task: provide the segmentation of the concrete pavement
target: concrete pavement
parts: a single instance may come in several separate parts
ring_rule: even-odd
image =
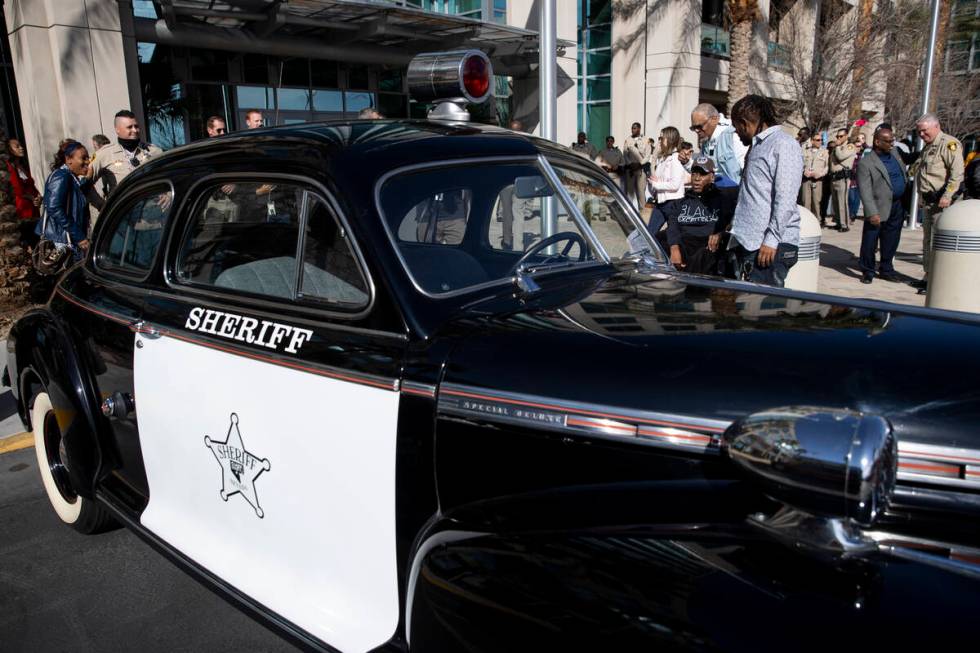
[[[0,455],[0,649],[6,653],[61,651],[83,652],[134,651],[169,653],[176,651],[199,651],[236,653],[240,651],[289,652],[298,650],[184,574],[129,531],[122,529],[94,536],[81,535],[59,522],[42,489],[34,449]]]
[[[889,282],[876,278],[869,286],[860,282],[862,275],[858,263],[862,231],[864,225],[863,218],[857,218],[848,233],[841,233],[833,229],[823,229],[822,236],[818,292],[852,298],[867,298],[916,306],[925,306],[925,295],[917,295],[917,290],[907,283],[922,278],[922,229],[911,231],[903,229],[897,254],[894,261],[896,271],[903,279],[901,283]]]

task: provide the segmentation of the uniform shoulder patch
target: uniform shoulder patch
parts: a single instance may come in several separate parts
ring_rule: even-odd
[[[958,148],[958,143],[954,141],[950,141],[947,145],[948,150],[951,152],[955,152]]]

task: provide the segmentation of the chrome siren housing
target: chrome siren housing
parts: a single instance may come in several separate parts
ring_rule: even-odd
[[[492,65],[486,54],[478,50],[465,51],[423,53],[416,56],[410,63],[407,72],[409,91],[412,98],[421,102],[430,102],[434,104],[427,117],[431,120],[438,120],[454,122],[467,122],[471,118],[465,107],[467,103],[481,104],[492,96]]]

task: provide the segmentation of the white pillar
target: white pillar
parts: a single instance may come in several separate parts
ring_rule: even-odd
[[[120,12],[131,5],[115,0],[7,0],[5,7],[11,52],[32,175],[41,183],[47,176],[48,164],[60,140],[67,137],[77,139],[89,148],[92,134],[103,133],[114,139],[113,116],[119,109],[130,108],[140,116],[141,107],[131,105],[130,81],[134,82],[138,97],[138,79],[131,80],[127,71],[120,17]]]
[[[557,83],[556,85],[557,65],[556,57],[557,45],[556,33],[557,27],[555,0],[540,0],[539,41],[539,89],[541,126],[540,131],[541,137],[555,141],[556,135]]]
[[[700,2],[696,6],[682,0],[666,0],[662,2],[631,3],[634,8],[630,14],[624,14],[625,4],[614,15],[612,36],[614,53],[612,68],[612,110],[611,129],[619,145],[630,132],[630,123],[641,122],[645,134],[655,139],[662,127],[673,126],[679,130],[683,139],[690,140],[694,135],[688,130],[691,110],[699,103],[701,70],[700,37]]]
[[[577,45],[577,12],[566,10],[566,0],[554,0],[557,4],[557,39],[573,43],[557,61],[558,67],[556,78],[557,106],[556,120],[557,124],[556,141],[568,145],[575,141],[577,130]],[[539,134],[539,100],[538,77],[536,70],[525,79],[514,79],[514,117],[524,121],[526,130]],[[533,0],[507,0],[507,25],[537,31],[539,22],[539,4]]]

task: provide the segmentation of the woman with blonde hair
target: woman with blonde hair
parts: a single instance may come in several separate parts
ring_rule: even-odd
[[[678,151],[681,141],[679,132],[674,126],[668,126],[661,130],[655,172],[648,179],[648,186],[651,193],[656,199],[656,205],[650,217],[649,228],[651,233],[656,234],[666,222],[664,209],[684,196],[684,185],[686,172],[678,156]]]

